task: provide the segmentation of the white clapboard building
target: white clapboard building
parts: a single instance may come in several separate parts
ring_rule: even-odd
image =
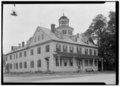
[[[68,72],[87,71],[98,71],[98,61],[102,61],[100,57],[98,57],[98,48],[95,44],[82,34],[79,34],[73,35],[73,32],[74,28],[69,26],[69,19],[65,16],[64,15],[59,18],[59,26],[55,28],[55,24],[51,24],[51,29],[39,26],[37,28],[33,36],[29,38],[29,39],[26,43],[24,42],[18,46],[12,46],[11,48],[11,52],[10,52],[5,55],[6,71],[9,72],[48,72],[46,71],[53,72]],[[102,68],[102,63],[101,66]]]

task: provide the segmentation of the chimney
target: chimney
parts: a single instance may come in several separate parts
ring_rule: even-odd
[[[77,38],[79,38],[79,33],[77,33]]]
[[[20,49],[21,45],[19,42],[19,47]]]
[[[11,50],[14,50],[14,48],[15,47],[11,46]]]
[[[22,43],[22,47],[24,47],[25,43],[23,41]]]
[[[51,24],[51,32],[55,33],[55,24]]]

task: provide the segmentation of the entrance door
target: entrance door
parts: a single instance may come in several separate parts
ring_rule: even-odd
[[[77,61],[78,71],[80,71],[82,66],[82,60],[78,59]]]
[[[45,58],[47,66],[47,71],[49,71],[49,58],[47,58],[49,57]]]

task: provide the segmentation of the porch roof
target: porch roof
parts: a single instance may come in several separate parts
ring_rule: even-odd
[[[71,57],[80,58],[85,59],[83,58],[90,59],[88,58],[100,59],[104,59],[98,56],[88,55],[87,55],[75,53],[71,53],[59,52],[55,52],[57,53],[53,55],[57,56],[60,55],[60,56],[67,57]]]

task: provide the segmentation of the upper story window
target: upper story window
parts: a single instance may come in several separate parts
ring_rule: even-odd
[[[12,55],[10,55],[10,60],[12,60]]]
[[[19,57],[22,57],[22,52],[20,52],[19,55]]]
[[[16,60],[18,58],[18,54],[16,52]]]
[[[40,35],[38,35],[38,41],[40,41]]]
[[[96,55],[96,50],[94,50],[94,54],[96,57],[97,53]]]
[[[68,34],[72,35],[72,31],[68,30]]]
[[[88,49],[85,49],[85,55],[88,55]]]
[[[61,51],[61,45],[60,44],[56,44],[56,51]]]
[[[24,51],[24,57],[28,56],[27,55],[26,51]]]
[[[68,33],[66,32],[68,31],[64,30],[64,34]]]
[[[30,51],[31,55],[35,54],[33,52],[33,49],[31,49],[31,53]]]
[[[14,60],[15,58],[15,54],[13,54],[14,56]]]
[[[46,52],[49,52],[49,45],[46,45]]]
[[[72,49],[74,49],[73,46],[70,46],[70,53],[73,53],[74,50]]]
[[[92,54],[92,49],[89,49],[89,52],[91,56]]]
[[[37,53],[40,54],[41,52],[41,47],[38,47],[37,49]]]
[[[36,42],[36,36],[34,39],[34,42]]]
[[[42,41],[44,38],[44,34],[41,35]]]
[[[67,52],[67,45],[63,45],[63,52]]]
[[[82,53],[82,48],[81,47],[77,47],[77,53],[83,54]]]

